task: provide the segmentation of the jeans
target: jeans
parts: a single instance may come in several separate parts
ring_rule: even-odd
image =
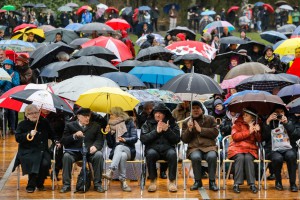
[[[110,168],[111,169],[114,171],[115,170],[119,168],[119,180],[125,180],[126,178],[126,161],[130,159],[131,157],[131,153],[129,147],[122,145],[118,145],[115,147],[114,154]]]
[[[261,21],[257,21],[257,29],[260,33],[262,31],[261,26],[262,22]]]
[[[174,29],[176,26],[177,22],[177,18],[174,18],[170,17],[170,25],[169,29]]]

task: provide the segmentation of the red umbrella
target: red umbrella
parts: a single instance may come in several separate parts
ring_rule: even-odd
[[[76,14],[79,15],[80,15],[86,10],[87,10],[91,11],[92,9],[90,6],[86,5],[85,5],[81,7],[77,10]]]
[[[115,13],[119,13],[119,10],[117,8],[113,7],[108,7],[105,11],[106,13],[110,13],[113,9]]]
[[[0,8],[0,13],[4,13],[8,11],[5,10],[1,10]]]
[[[274,8],[269,4],[263,4],[263,7],[266,7],[268,11],[268,12],[273,13],[274,12]]]
[[[229,8],[227,12],[228,13],[232,12],[230,11],[235,11],[239,10],[240,7],[238,6],[233,6]]]
[[[15,32],[22,29],[30,27],[31,28],[37,28],[37,26],[33,24],[28,24],[24,23],[20,25],[15,27],[13,30],[13,32]]]
[[[296,58],[292,65],[291,66],[287,71],[286,73],[289,74],[295,75],[299,77],[300,77],[300,67],[299,69],[300,63],[300,58]]]
[[[121,40],[115,39],[111,37],[100,36],[100,37],[90,40],[80,46],[83,48],[91,46],[101,46],[106,48],[113,52],[118,58],[112,61],[116,61],[120,62],[133,58],[133,57],[130,50]]]
[[[178,42],[175,42],[168,46],[166,48],[170,50],[174,53],[178,55],[183,55],[193,53],[199,54],[200,55],[211,60],[215,57],[216,49],[205,43],[196,41],[182,41]]]
[[[105,23],[107,25],[111,27],[112,29],[117,30],[125,30],[131,27],[129,23],[126,20],[118,18],[114,18],[110,20]]]

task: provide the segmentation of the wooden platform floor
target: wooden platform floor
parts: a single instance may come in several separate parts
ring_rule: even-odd
[[[54,191],[51,190],[51,182],[50,178],[47,179],[45,185],[47,191],[36,191],[30,194],[25,191],[27,180],[27,176],[21,176],[21,186],[19,192],[17,189],[17,172],[9,173],[12,159],[13,159],[17,150],[17,145],[12,135],[8,139],[0,141],[1,145],[0,154],[1,163],[0,168],[0,200],[23,199],[175,199],[251,199],[300,199],[300,192],[293,193],[288,190],[289,188],[288,179],[283,179],[284,191],[278,191],[274,189],[274,181],[268,181],[268,190],[263,189],[256,194],[252,194],[247,185],[241,186],[241,194],[234,194],[232,191],[233,180],[229,180],[227,184],[228,185],[226,190],[221,189],[220,191],[216,192],[208,190],[208,179],[203,179],[204,187],[205,188],[198,191],[190,191],[189,188],[193,183],[192,179],[188,179],[188,188],[185,192],[183,188],[183,178],[181,174],[179,174],[178,189],[178,193],[171,193],[167,191],[167,180],[158,179],[158,191],[154,193],[149,193],[146,189],[141,193],[139,186],[137,181],[128,182],[132,189],[132,192],[123,192],[120,187],[120,183],[117,181],[112,181],[109,189],[104,193],[98,193],[91,190],[84,194],[78,193],[73,193],[74,189],[75,181],[73,181],[72,191],[64,194],[58,193],[62,185],[62,181],[59,181]],[[75,172],[75,177],[77,177],[79,167]],[[145,188],[149,185],[148,181]]]

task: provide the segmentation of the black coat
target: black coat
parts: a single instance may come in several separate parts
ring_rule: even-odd
[[[114,150],[117,145],[122,145],[126,146],[130,148],[131,156],[131,160],[134,160],[136,155],[135,143],[136,143],[138,139],[137,135],[137,131],[134,125],[134,124],[133,120],[130,119],[125,122],[127,130],[127,132],[122,135],[122,139],[123,138],[127,141],[124,143],[122,142],[116,143],[115,137],[117,136],[114,134],[109,133],[106,135],[107,143],[108,147],[112,149],[110,153],[109,158],[112,159],[114,154]]]
[[[228,118],[228,117],[226,114],[222,121],[219,127],[220,129],[220,131],[223,137],[230,135],[231,135],[232,126],[233,124],[232,125],[232,120]]]
[[[261,63],[269,67],[270,69],[275,68],[275,72],[276,74],[279,73],[284,73],[285,71],[281,63],[279,56],[278,57],[275,53],[274,55],[274,58],[270,61],[269,61],[264,57],[266,56],[263,56],[256,61],[260,63]]]
[[[35,127],[35,123],[28,120],[23,120],[18,124],[15,136],[16,140],[19,144],[18,151],[15,163],[13,170],[14,171],[17,166],[21,164],[23,175],[28,174],[34,173],[38,174],[43,156],[44,153],[50,154],[48,147],[48,139],[56,140],[58,138],[52,130],[48,121],[44,118],[40,118],[38,124],[37,129],[37,133],[32,141],[27,141],[27,135],[32,129],[33,131]],[[51,159],[50,155],[46,156],[43,157]],[[51,161],[49,159],[49,164]]]

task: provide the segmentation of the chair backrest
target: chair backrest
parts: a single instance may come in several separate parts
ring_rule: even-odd
[[[229,144],[232,142],[232,137],[231,135],[227,135],[229,136],[225,136],[222,140],[222,142],[223,152],[222,150],[223,155],[223,159],[227,159],[227,153]]]

